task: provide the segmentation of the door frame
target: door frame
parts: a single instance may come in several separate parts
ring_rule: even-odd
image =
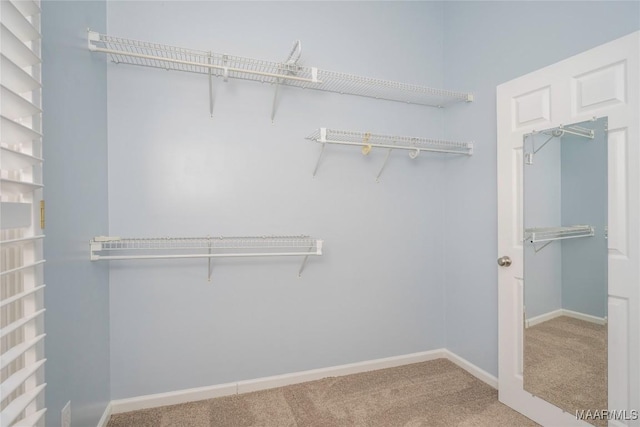
[[[523,254],[523,169],[523,136],[528,133],[605,116],[609,117],[608,178],[609,197],[608,282],[608,409],[618,411],[626,419],[610,420],[609,426],[640,426],[640,419],[630,419],[640,409],[640,221],[640,158],[639,117],[640,87],[639,80],[640,32],[636,32],[498,86],[497,91],[498,235],[498,257],[509,256],[512,262],[510,267],[498,267],[499,305],[499,400],[537,422],[547,426],[588,426],[585,422],[524,390],[523,385],[523,319],[524,315]]]

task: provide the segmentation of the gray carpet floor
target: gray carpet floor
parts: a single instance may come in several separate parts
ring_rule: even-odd
[[[333,377],[279,388],[176,405],[112,415],[107,427],[168,427],[179,426],[192,427],[227,426],[231,427],[250,426],[280,427],[291,426],[355,426],[382,427],[459,426],[463,427],[480,426],[495,427],[538,426],[534,422],[497,401],[497,391],[446,359],[437,360],[339,377]]]
[[[602,410],[607,408],[607,326],[593,323],[565,316],[561,316],[525,329],[524,336],[524,386],[525,390],[552,403],[570,413],[575,414],[576,410]],[[596,420],[591,423],[600,426],[607,426],[607,420]]]

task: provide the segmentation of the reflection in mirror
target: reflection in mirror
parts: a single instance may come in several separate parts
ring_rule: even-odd
[[[524,135],[524,302],[525,306],[523,364],[525,390],[572,414],[579,414],[583,411],[601,411],[607,408],[607,241],[607,117]],[[606,425],[607,421],[590,419],[585,420],[597,425]]]

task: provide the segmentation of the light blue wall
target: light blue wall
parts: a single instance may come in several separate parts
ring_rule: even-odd
[[[107,154],[106,69],[104,59],[91,54],[86,47],[86,27],[104,30],[106,25],[106,3],[102,1],[82,2],[42,1],[44,172],[46,207],[47,211],[44,250],[47,261],[45,270],[46,340],[46,421],[49,426],[60,425],[61,409],[67,401],[71,401],[72,426],[96,426],[110,399],[110,379],[108,266],[89,262],[88,244],[90,237],[107,233]]]
[[[608,253],[605,229],[607,222],[607,144],[605,132],[607,118],[581,124],[582,127],[594,129],[596,138],[591,140],[567,134],[562,139],[562,225],[588,224],[595,227],[594,237],[566,240],[562,242],[562,306],[566,309],[602,318],[606,316],[607,298]]]
[[[310,259],[301,279],[296,277],[300,259],[273,259],[215,260],[212,283],[207,282],[206,261],[112,262],[110,282],[112,389],[113,399],[235,381],[440,348],[444,346],[443,277],[444,169],[453,163],[464,168],[469,158],[444,161],[441,156],[425,153],[412,161],[405,152],[393,153],[378,185],[374,179],[386,153],[377,151],[366,157],[351,147],[328,146],[315,179],[311,176],[321,146],[303,138],[319,127],[434,137],[442,136],[442,112],[436,109],[284,87],[275,123],[269,123],[273,87],[252,82],[215,80],[215,118],[209,118],[207,79],[203,76],[109,64],[108,69],[109,154],[109,233],[122,236],[170,236],[306,234],[325,239],[325,255]],[[108,14],[109,32],[113,35],[277,61],[285,58],[294,39],[302,39],[304,65],[438,87],[442,86],[443,5],[439,3],[209,2],[109,2]]]
[[[559,139],[555,138],[535,153],[532,164],[525,164],[523,169],[524,205],[524,228],[555,227],[562,225],[561,158],[561,145]],[[562,250],[560,243],[552,243],[541,249],[542,243],[533,245],[529,242],[524,242],[524,292],[525,318],[529,319],[562,308]],[[531,153],[534,145],[538,150],[548,138],[544,135],[535,135],[532,142],[532,135],[525,140],[525,153]],[[535,248],[540,249],[537,253]]]
[[[209,119],[206,78],[108,64],[109,145],[106,149],[105,66],[102,58],[86,51],[85,27],[105,30],[105,2],[43,2],[45,143],[48,218],[47,237],[47,388],[48,425],[58,425],[61,406],[72,399],[74,425],[95,425],[109,399],[179,389],[426,350],[445,346],[490,372],[497,373],[497,341],[495,85],[638,29],[639,4],[610,2],[292,3],[109,2],[109,32],[117,35],[269,59],[285,58],[293,39],[302,38],[305,64],[389,79],[475,91],[476,102],[439,112],[426,108],[284,88],[275,125],[269,124],[272,88],[250,82],[216,82],[216,117]],[[206,283],[206,265],[201,262],[153,263],[112,263],[110,281],[106,265],[87,262],[87,241],[94,235],[242,235],[306,233],[326,239],[326,255],[309,261],[302,279],[295,278],[299,260],[218,261],[214,266],[213,283]],[[380,152],[363,159],[357,150],[330,146],[315,180],[310,177],[320,147],[302,138],[319,126],[477,141],[474,157],[443,160],[423,153],[416,162],[395,152],[378,185],[373,179],[384,157]],[[107,208],[106,158],[109,162],[109,204]]]
[[[476,146],[472,163],[451,165],[446,170],[446,244],[445,248],[446,306],[446,342],[449,349],[496,376],[498,371],[498,321],[497,246],[496,85],[510,80],[640,29],[640,4],[635,2],[466,2],[451,1],[445,3],[444,16],[445,87],[466,88],[476,94],[476,101],[470,105],[446,110],[446,137],[464,140],[476,140]]]

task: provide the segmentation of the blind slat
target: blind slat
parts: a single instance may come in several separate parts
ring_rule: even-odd
[[[0,57],[1,70],[0,75],[0,84],[11,89],[13,91],[20,94],[35,90],[41,87],[41,84],[32,76],[4,55],[3,53]]]
[[[42,309],[36,312],[35,312],[30,315],[24,316],[4,327],[0,329],[0,338],[4,337],[20,328],[21,328],[31,321],[35,320],[39,316],[45,312],[45,309]]]
[[[2,135],[1,133],[2,142],[6,144],[19,144],[30,143],[42,137],[40,133],[26,126],[0,115],[0,126],[2,126]]]
[[[36,40],[40,38],[40,34],[39,33],[20,11],[12,1],[2,1],[2,23],[21,40],[25,42]]]
[[[4,170],[21,170],[42,163],[43,159],[2,147],[0,147],[0,167]]]
[[[41,62],[40,58],[23,42],[3,24],[0,27],[0,32],[2,43],[1,45],[3,54],[17,65],[23,68],[37,64]]]
[[[44,260],[40,260],[35,262],[27,264],[17,267],[4,271],[0,272],[0,276],[11,274],[16,272],[30,268],[32,268],[44,263],[46,261]]]
[[[9,298],[3,299],[0,303],[0,307],[3,307],[9,304],[13,303],[34,293],[44,288],[46,285],[43,284],[24,292],[15,295]]]
[[[20,387],[20,385],[37,372],[40,367],[44,365],[46,359],[42,359],[38,361],[29,365],[13,374],[0,384],[0,396],[8,396]]]
[[[23,16],[28,17],[40,13],[40,8],[38,4],[32,0],[21,0],[14,3],[14,6],[20,11]]]
[[[41,109],[28,100],[18,94],[5,86],[0,86],[0,114],[12,120],[29,117],[41,113]]]
[[[16,421],[18,422],[15,424],[21,427],[32,427],[38,425],[38,423],[46,411],[46,408],[44,408],[31,415]]]
[[[35,236],[30,236],[19,238],[7,240],[4,240],[0,241],[0,246],[28,244],[33,242],[44,238],[46,236],[43,234]],[[28,204],[26,204],[30,207],[32,205]],[[14,228],[18,228],[16,227],[11,227]]]
[[[43,184],[34,183],[23,181],[18,181],[6,179],[1,179],[0,182],[2,193],[28,193],[43,187]]]
[[[24,353],[37,344],[46,336],[46,334],[42,334],[28,341],[23,342],[23,343],[13,347],[2,355],[0,359],[0,369],[3,369]]]
[[[15,421],[18,417],[27,407],[31,402],[37,398],[40,393],[45,387],[47,383],[43,383],[12,401],[0,414],[0,425],[4,426],[8,426]]]

